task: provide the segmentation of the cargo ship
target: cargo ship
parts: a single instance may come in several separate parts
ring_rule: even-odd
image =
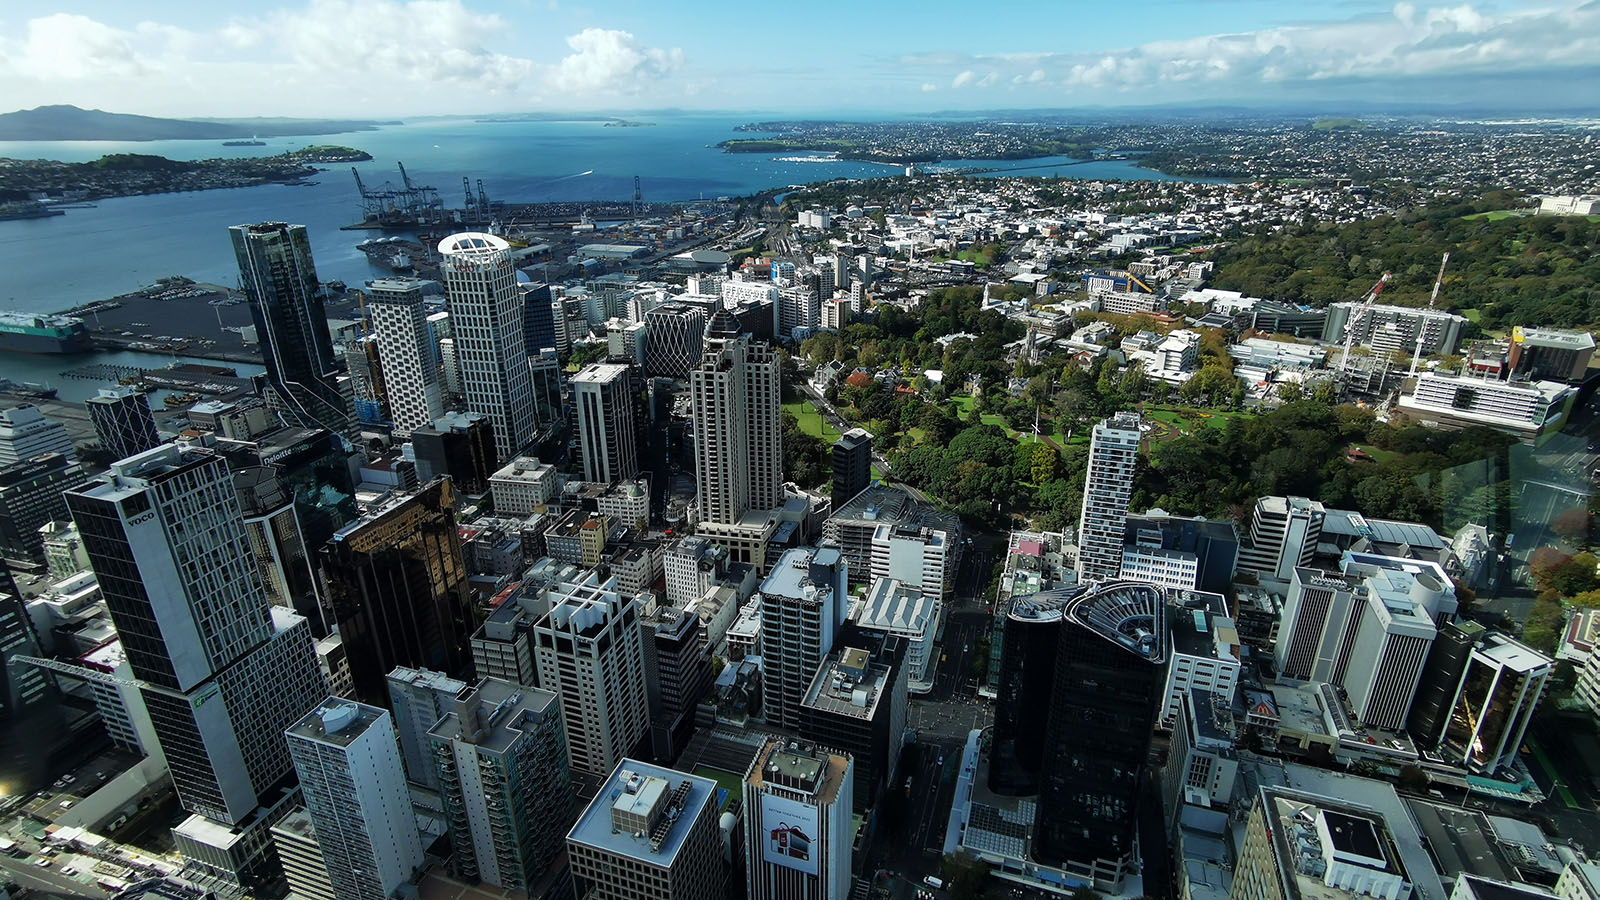
[[[89,352],[95,347],[83,320],[66,316],[8,312],[0,312],[0,352],[15,352],[49,354],[68,354]]]

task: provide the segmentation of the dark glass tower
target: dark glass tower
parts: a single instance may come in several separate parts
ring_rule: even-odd
[[[838,438],[831,448],[832,480],[831,498],[834,509],[838,509],[870,485],[872,456],[872,435],[864,429],[851,428]]]
[[[543,349],[556,349],[555,324],[551,290],[549,284],[522,284],[521,288],[524,304],[523,326],[525,353],[530,360],[536,358]]]
[[[450,479],[437,479],[412,497],[340,531],[320,550],[323,578],[351,670],[356,699],[374,706],[388,706],[389,694],[385,675],[398,666],[427,669],[458,678],[472,677],[470,639],[477,627],[455,515],[455,489]]]
[[[1097,880],[1116,881],[1131,868],[1138,821],[1138,805],[1169,653],[1165,598],[1162,589],[1149,583],[1112,581],[1072,602],[1064,613],[1045,730],[1042,775],[1034,827],[1033,859],[1060,866]]]
[[[339,367],[330,336],[305,226],[280,223],[232,226],[230,231],[240,271],[241,283],[251,303],[252,315],[265,362],[268,386],[278,407],[304,427],[322,427],[341,434],[350,427],[350,407],[338,384]]]
[[[988,784],[994,793],[1010,796],[1032,796],[1039,793],[1045,736],[1040,720],[1043,711],[1050,708],[1059,644],[1066,606],[1082,591],[1074,589],[1025,598],[1016,602],[1005,621]]]

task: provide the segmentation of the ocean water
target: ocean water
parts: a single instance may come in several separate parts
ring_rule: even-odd
[[[651,127],[605,127],[599,122],[554,121],[494,123],[465,120],[433,120],[365,132],[297,138],[268,138],[264,147],[226,147],[212,141],[100,142],[0,142],[0,158],[41,158],[83,162],[113,152],[139,152],[185,159],[268,155],[313,144],[341,144],[365,150],[375,158],[357,166],[369,188],[401,181],[395,163],[404,163],[414,183],[436,186],[447,206],[461,206],[461,178],[481,179],[490,198],[515,202],[628,200],[637,175],[646,201],[678,201],[750,194],[767,188],[839,178],[879,177],[899,173],[896,167],[859,162],[786,162],[764,154],[725,154],[713,146],[754,116],[673,115],[643,118]],[[320,277],[355,283],[387,273],[372,268],[355,246],[375,233],[338,229],[360,219],[359,196],[348,165],[333,165],[306,186],[279,185],[113,199],[47,219],[0,221],[0,308],[46,313],[123,293],[171,274],[228,285],[236,284],[237,271],[226,231],[229,225],[276,220],[307,225]],[[1024,161],[953,161],[942,166],[1029,167],[1016,175],[1056,175],[1080,179],[1170,180],[1122,160],[1081,164],[1061,158]]]

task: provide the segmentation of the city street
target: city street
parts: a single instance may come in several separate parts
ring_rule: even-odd
[[[53,867],[47,868],[36,866],[31,861],[15,859],[8,856],[0,856],[0,867],[6,870],[8,878],[16,882],[24,888],[62,896],[104,898],[109,895],[96,885],[83,883],[62,874]]]

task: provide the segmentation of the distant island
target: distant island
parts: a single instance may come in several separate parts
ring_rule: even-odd
[[[759,133],[764,136],[724,140],[715,145],[727,153],[761,153],[808,152],[833,154],[838,159],[902,165],[938,162],[951,159],[1024,160],[1058,156],[1084,161],[1095,158],[1096,143],[1082,139],[1075,131],[1060,126],[1008,123],[779,121],[750,123],[735,127],[736,132]]]
[[[0,202],[24,201],[37,196],[53,201],[92,201],[104,198],[273,184],[300,184],[320,170],[313,165],[371,160],[367,152],[343,146],[315,146],[274,156],[229,159],[175,160],[156,155],[124,153],[112,154],[85,163],[69,163],[51,160],[20,160],[0,159]]]
[[[65,105],[55,105],[0,114],[0,141],[85,141],[222,140],[330,134],[375,130],[383,125],[399,123],[364,120],[276,118],[202,119],[173,119],[114,113]]]
[[[656,123],[650,122],[619,120],[604,121],[604,127],[650,127]]]

